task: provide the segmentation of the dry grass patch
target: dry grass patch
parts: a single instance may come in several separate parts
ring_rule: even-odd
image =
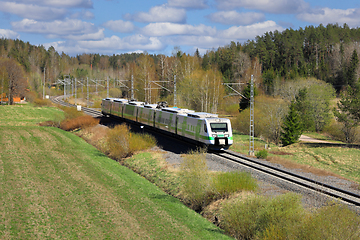
[[[60,128],[66,131],[72,131],[79,128],[83,128],[90,127],[94,126],[98,124],[100,120],[87,115],[82,115],[84,116],[80,116],[73,119],[67,119],[61,122],[60,124]]]
[[[286,168],[295,169],[299,169],[304,172],[314,174],[318,176],[332,176],[340,178],[345,179],[345,178],[339,175],[332,172],[321,169],[316,168],[311,166],[297,163],[280,157],[275,156],[271,156],[266,159],[269,162],[279,164],[285,167]]]

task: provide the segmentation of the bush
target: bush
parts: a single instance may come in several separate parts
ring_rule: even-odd
[[[356,213],[352,211],[345,205],[338,203],[331,203],[326,206],[321,208],[310,217],[306,218],[305,222],[302,227],[298,229],[298,233],[297,238],[300,239],[342,239],[360,239],[360,217]]]
[[[66,131],[71,131],[79,128],[83,129],[87,127],[95,126],[95,125],[99,124],[99,120],[87,115],[83,115],[76,118],[70,119],[66,119],[60,123],[60,128]]]
[[[64,111],[65,118],[68,119],[73,119],[77,118],[81,116],[85,116],[85,115],[82,111],[78,111],[77,108],[73,107],[68,107],[60,106],[60,109]]]
[[[122,97],[122,93],[121,89],[117,88],[110,88],[109,91],[109,96],[112,97],[116,98],[120,98]]]
[[[34,100],[33,101],[34,106],[38,107],[51,106],[52,106],[52,102],[48,99],[42,99],[38,98]]]
[[[209,201],[208,199],[210,194],[213,192],[211,188],[211,181],[209,172],[206,161],[206,155],[203,153],[195,152],[191,152],[184,157],[180,167],[181,171],[180,175],[181,177],[181,184],[180,188],[182,197],[184,200],[184,202],[196,211],[201,211],[203,207],[207,205]]]
[[[122,124],[116,126],[112,129],[108,131],[106,140],[110,157],[111,157],[117,160],[121,160],[126,157],[131,156],[134,152],[147,149],[151,147],[156,146],[156,141],[154,137],[150,135],[146,134],[142,134],[130,133],[130,128],[126,124]]]
[[[235,116],[239,114],[239,104],[232,104],[230,105],[226,105],[225,108],[225,112],[230,115],[233,116]]]
[[[359,127],[352,128],[350,129],[345,127],[343,123],[337,122],[334,119],[329,125],[325,127],[323,132],[325,132],[329,135],[330,135],[332,139],[338,140],[344,142],[348,142],[352,143],[359,142],[360,140],[360,132]]]
[[[130,152],[132,153],[150,148],[156,146],[156,140],[152,135],[146,134],[139,134],[135,133],[130,135],[129,143],[130,147]]]
[[[214,188],[217,194],[219,194],[219,197],[222,198],[228,197],[230,194],[243,190],[247,190],[251,191],[257,189],[257,183],[255,179],[251,177],[251,174],[246,172],[221,172],[223,173],[218,173],[213,179]]]
[[[264,150],[261,150],[255,153],[255,156],[260,159],[261,158],[262,159],[266,159],[268,157],[268,153],[267,150],[263,149]]]
[[[30,92],[26,92],[25,95],[26,101],[32,103],[37,99],[38,99],[38,95],[37,93],[33,91],[28,91]]]
[[[230,201],[224,203],[220,213],[221,220],[220,225],[232,236],[238,239],[291,239],[293,229],[297,229],[302,220],[305,215],[304,209],[302,208],[300,195],[290,194],[285,194],[272,199],[268,199],[264,197],[256,195],[250,196],[245,199],[238,199]]]
[[[210,203],[219,199],[228,197],[233,193],[244,190],[253,190],[257,189],[257,183],[255,179],[253,179],[249,173],[241,172],[225,172],[210,174],[206,162],[206,156],[201,152],[191,152],[184,157],[180,167],[180,176],[181,184],[180,188],[181,192],[180,194],[186,204],[194,210],[199,212]]]
[[[121,124],[116,126],[112,129],[108,131],[107,136],[107,144],[109,151],[109,153],[110,157],[115,158],[113,159],[120,160],[128,156],[130,152],[129,140],[130,136],[130,131],[129,127],[125,124]]]

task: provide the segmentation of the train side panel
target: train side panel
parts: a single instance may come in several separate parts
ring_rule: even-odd
[[[216,114],[202,113],[197,113],[191,110],[174,108],[165,108],[159,109],[153,104],[149,104],[147,105],[141,102],[130,102],[121,101],[118,99],[104,99],[102,103],[102,110],[103,114],[116,116],[120,117],[161,130],[165,133],[173,134],[186,139],[194,143],[206,145],[211,149],[220,150],[229,148],[233,143],[233,139],[230,119],[218,118]]]

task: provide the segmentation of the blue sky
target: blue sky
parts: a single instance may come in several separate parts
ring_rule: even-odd
[[[230,44],[231,41],[242,43],[266,32],[275,30],[282,31],[290,27],[294,29],[311,25],[317,26],[322,23],[325,27],[328,23],[337,23],[342,26],[345,22],[352,28],[360,27],[360,1],[355,0],[257,0],[92,0],[0,0],[0,37],[13,39],[17,38],[35,45],[54,46],[56,50],[73,56],[84,53],[97,53],[109,55],[134,52],[144,52],[171,55],[175,47],[180,48],[184,52],[193,54],[197,48],[202,54],[209,50]]]

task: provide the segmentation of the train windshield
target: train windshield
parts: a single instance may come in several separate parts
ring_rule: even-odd
[[[227,123],[210,123],[210,125],[212,132],[227,132],[228,130]]]

